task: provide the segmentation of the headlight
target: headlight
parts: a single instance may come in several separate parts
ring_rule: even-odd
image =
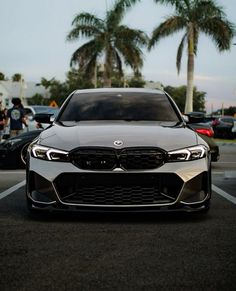
[[[198,145],[200,146],[197,146],[181,149],[168,152],[168,162],[189,161],[200,159],[206,157],[207,152],[207,148],[203,145]]]
[[[42,146],[38,145],[33,145],[31,149],[31,155],[36,158],[51,161],[66,162],[70,161],[69,160],[68,152],[52,148]]]

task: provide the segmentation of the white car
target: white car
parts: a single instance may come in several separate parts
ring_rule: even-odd
[[[208,210],[211,196],[211,159],[210,150],[206,142],[193,130],[187,127],[180,112],[172,99],[164,91],[156,90],[121,88],[78,90],[71,94],[66,100],[60,110],[59,114],[49,127],[41,132],[38,138],[29,146],[26,167],[26,196],[29,210],[61,210],[130,212],[171,211],[186,211],[191,212]],[[50,123],[50,116],[46,113],[44,121]],[[41,123],[43,118],[41,114]]]

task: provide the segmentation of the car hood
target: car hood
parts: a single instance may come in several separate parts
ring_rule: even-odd
[[[185,127],[171,127],[161,126],[160,124],[152,122],[111,122],[107,123],[94,121],[96,122],[80,122],[72,126],[66,126],[55,124],[42,132],[38,140],[38,143],[45,146],[61,149],[68,151],[81,146],[91,146],[114,147],[114,141],[118,140],[123,142],[123,145],[116,148],[122,148],[140,146],[150,146],[162,148],[168,151],[195,145],[198,144],[198,137],[195,132]]]

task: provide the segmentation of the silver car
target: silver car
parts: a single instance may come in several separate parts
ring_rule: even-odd
[[[51,126],[42,132],[28,148],[26,197],[29,210],[63,210],[128,212],[145,211],[200,211],[204,212],[208,210],[211,196],[211,164],[209,147],[195,132],[187,127],[176,105],[168,94],[159,90],[122,88],[77,90],[66,99],[56,119],[52,121],[48,115],[41,116],[40,122],[52,122]]]

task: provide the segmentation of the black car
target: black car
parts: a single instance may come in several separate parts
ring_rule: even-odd
[[[25,164],[27,149],[30,143],[40,134],[42,130],[33,130],[35,131],[30,131],[8,139],[1,143],[0,144],[0,167],[3,168],[24,168]]]
[[[236,138],[236,118],[231,116],[222,116],[224,117],[216,118],[212,123],[212,125],[215,133],[215,137],[220,138],[228,139],[232,139]]]
[[[209,122],[208,118],[206,118],[204,113],[200,112],[193,112],[186,114],[188,117],[188,126],[198,133],[201,138],[207,143],[210,148],[211,156],[211,161],[216,162],[218,161],[220,156],[219,147],[214,140],[215,133],[211,125]]]
[[[173,100],[165,91],[157,90],[122,88],[76,90],[68,97],[62,106],[58,115],[52,124],[40,134],[38,138],[29,146],[26,167],[26,200],[30,211],[48,210],[108,211],[117,212],[183,211],[192,212],[208,210],[211,196],[211,167],[210,150],[206,142],[194,131],[187,126],[179,110]],[[50,123],[50,116],[45,115],[45,121]],[[42,113],[40,120],[35,119],[42,123],[44,118]]]

